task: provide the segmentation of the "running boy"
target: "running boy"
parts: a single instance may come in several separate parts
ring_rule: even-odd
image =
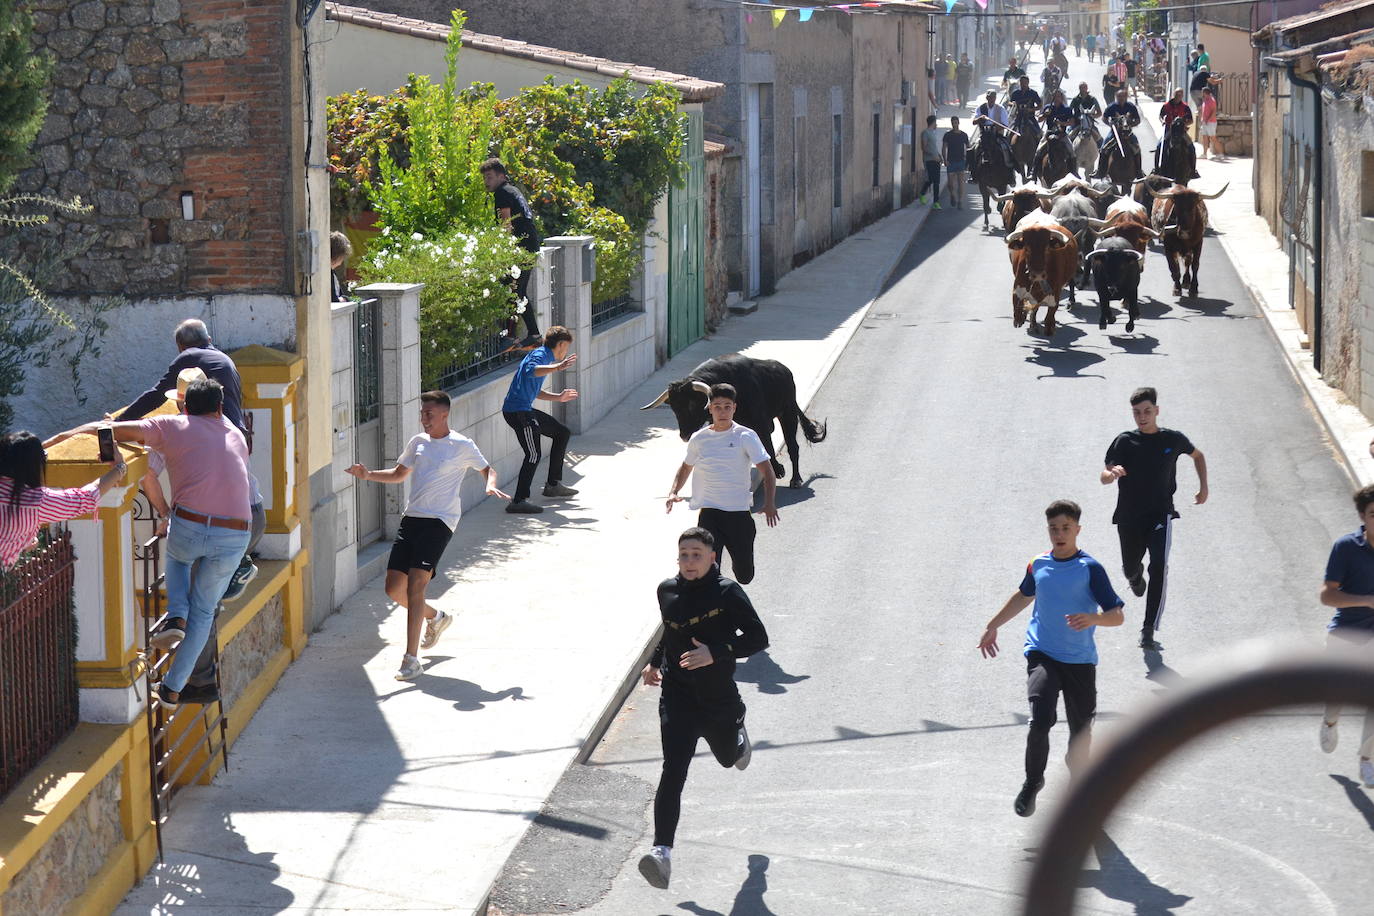
[[[423,431],[410,440],[392,469],[370,470],[360,463],[347,468],[348,473],[360,479],[383,483],[399,483],[412,478],[410,493],[390,556],[384,589],[389,598],[407,608],[407,635],[405,652],[396,680],[409,681],[423,673],[417,651],[432,648],[451,623],[453,617],[426,604],[425,591],[459,521],[462,509],[460,487],[464,475],[470,467],[485,475],[487,495],[507,499],[511,498],[497,487],[497,472],[489,466],[474,441],[449,428],[450,397],[443,391],[428,391],[421,395],[420,421]],[[421,628],[424,621],[424,638],[421,642]]]
[[[1159,427],[1156,389],[1146,386],[1135,391],[1129,398],[1137,428],[1118,435],[1108,448],[1100,480],[1103,485],[1118,483],[1118,502],[1112,521],[1118,528],[1124,573],[1135,596],[1147,596],[1139,647],[1157,652],[1164,648],[1153,639],[1164,608],[1172,519],[1180,517],[1173,504],[1178,456],[1185,453],[1192,458],[1199,482],[1194,504],[1201,505],[1208,499],[1208,481],[1205,457],[1182,432]],[[1148,551],[1148,570],[1142,568],[1142,561]]]
[[[671,852],[680,815],[681,794],[698,739],[705,738],[720,766],[746,770],[751,758],[751,747],[744,722],[745,708],[733,678],[736,661],[768,648],[768,636],[742,587],[720,575],[716,562],[712,533],[697,526],[681,533],[678,543],[678,575],[659,584],[657,594],[664,629],[662,638],[641,675],[646,686],[662,686],[659,707],[664,764],[654,803],[654,846],[639,862],[639,870],[652,886],[667,889],[671,871]]]
[[[1055,500],[1045,511],[1052,550],[1030,561],[1021,584],[987,626],[977,646],[986,659],[998,655],[997,631],[1034,601],[1034,610],[1027,626],[1024,653],[1027,661],[1028,693],[1031,712],[1025,755],[1025,781],[1013,805],[1018,816],[1027,817],[1035,812],[1037,793],[1042,789],[1049,751],[1049,733],[1056,721],[1059,696],[1062,692],[1069,729],[1069,750],[1065,760],[1072,772],[1087,755],[1097,700],[1095,680],[1097,657],[1093,627],[1121,625],[1124,621],[1123,603],[1114,591],[1102,565],[1077,547],[1081,508],[1070,500]]]
[[[723,383],[711,386],[708,406],[713,422],[694,433],[688,441],[687,454],[674,479],[666,505],[667,511],[684,498],[676,495],[695,470],[690,506],[699,509],[698,525],[711,533],[722,562],[728,548],[734,580],[747,585],[754,579],[754,547],[756,527],[752,514],[751,468],[756,467],[761,472],[764,491],[764,514],[769,527],[776,526],[779,519],[775,501],[776,481],[770,458],[756,432],[733,421],[738,393],[732,385]]]
[[[1336,610],[1328,626],[1327,645],[1334,651],[1358,652],[1367,658],[1374,649],[1374,549],[1369,542],[1369,532],[1374,526],[1374,484],[1362,488],[1354,494],[1354,503],[1362,524],[1359,530],[1338,538],[1331,549],[1320,599],[1322,604]],[[1374,707],[1365,712],[1359,755],[1359,773],[1365,788],[1374,787]],[[1321,749],[1328,754],[1337,748],[1337,728],[1341,707],[1332,703],[1326,707],[1319,735]]]
[[[578,397],[578,391],[569,388],[555,394],[541,390],[545,376],[571,367],[578,357],[568,353],[573,336],[566,327],[554,326],[545,334],[542,345],[525,356],[512,379],[503,406],[503,417],[515,432],[524,456],[513,501],[506,508],[506,512],[534,514],[543,513],[543,507],[529,502],[534,475],[541,457],[541,437],[549,437],[552,441],[547,480],[542,494],[546,497],[569,497],[577,494],[577,490],[562,485],[561,480],[566,448],[572,434],[566,426],[549,414],[533,407],[536,400],[565,403]]]

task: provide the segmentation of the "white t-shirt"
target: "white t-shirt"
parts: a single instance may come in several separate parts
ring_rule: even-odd
[[[718,432],[707,426],[694,433],[688,441],[685,463],[693,467],[693,493],[688,505],[693,509],[710,508],[726,511],[750,511],[753,501],[750,472],[753,466],[768,459],[768,454],[756,432],[735,422],[728,430]]]
[[[445,438],[435,439],[424,433],[413,436],[398,460],[398,464],[413,469],[410,478],[411,488],[404,515],[442,520],[451,530],[456,530],[461,514],[461,484],[467,469],[481,470],[489,465],[472,440],[452,430]]]

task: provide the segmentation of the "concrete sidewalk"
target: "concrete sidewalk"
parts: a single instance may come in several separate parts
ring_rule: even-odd
[[[458,619],[426,661],[426,673],[413,683],[396,682],[406,615],[383,598],[376,579],[324,623],[232,750],[229,770],[208,787],[190,787],[177,796],[165,833],[167,860],[126,897],[119,914],[271,912],[478,913],[500,869],[568,765],[616,706],[658,626],[654,586],[674,570],[674,535],[695,518],[683,509],[666,516],[662,501],[684,451],[669,410],[637,410],[704,359],[737,350],[781,360],[793,369],[802,405],[812,398],[929,211],[908,206],[789,274],[753,315],[729,320],[712,338],[694,344],[636,389],[595,429],[572,440],[568,482],[582,493],[537,517],[509,516],[491,499],[467,512],[447,552],[431,601]],[[832,466],[845,446],[842,424],[831,443],[802,449],[802,477]]]

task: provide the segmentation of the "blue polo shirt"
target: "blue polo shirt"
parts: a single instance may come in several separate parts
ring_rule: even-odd
[[[1325,574],[1325,581],[1338,583],[1340,591],[1350,594],[1374,595],[1374,550],[1370,550],[1363,526],[1359,530],[1336,540],[1332,547]],[[1336,609],[1334,616],[1328,625],[1328,629],[1346,626],[1374,629],[1374,607],[1348,607]]]
[[[503,412],[514,413],[530,411],[542,386],[544,379],[534,373],[535,368],[557,362],[548,346],[540,346],[525,356],[512,379],[507,395],[503,404]]]
[[[1096,613],[1098,609],[1109,610],[1122,606],[1123,602],[1114,591],[1105,570],[1098,561],[1081,550],[1072,556],[1061,560],[1046,552],[1030,561],[1020,587],[1021,594],[1036,599],[1026,634],[1024,654],[1039,651],[1058,661],[1069,664],[1096,664],[1098,660],[1093,627],[1076,632],[1067,625],[1066,615]]]

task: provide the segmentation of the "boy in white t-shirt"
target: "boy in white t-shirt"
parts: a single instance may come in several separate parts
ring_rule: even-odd
[[[389,559],[384,592],[395,602],[408,608],[406,650],[396,680],[413,680],[423,671],[418,655],[419,648],[431,648],[452,622],[452,616],[426,604],[425,590],[461,516],[461,483],[467,469],[475,469],[486,477],[486,494],[509,500],[510,496],[497,488],[497,476],[472,440],[448,428],[450,398],[444,391],[431,391],[421,394],[420,420],[423,431],[409,441],[393,469],[370,470],[360,463],[348,468],[348,473],[360,479],[384,483],[399,483],[409,478],[413,481],[405,510]],[[424,638],[421,642],[421,626],[426,621]]]
[[[667,500],[667,511],[684,498],[677,495],[689,476],[695,474],[689,506],[699,510],[698,525],[713,534],[718,560],[723,570],[723,559],[728,548],[734,580],[745,585],[754,579],[753,551],[756,529],[752,514],[751,467],[757,467],[761,473],[764,490],[763,513],[770,528],[779,523],[775,497],[775,477],[769,454],[755,431],[734,422],[737,394],[732,384],[711,385],[708,406],[713,422],[694,433],[688,441],[687,456],[677,472]]]

